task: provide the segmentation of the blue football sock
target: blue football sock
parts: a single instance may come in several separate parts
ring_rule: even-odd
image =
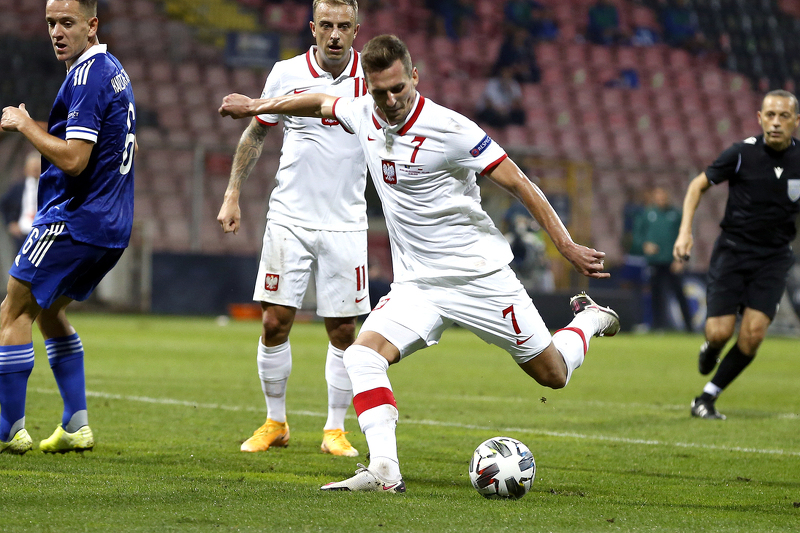
[[[80,337],[76,333],[69,336],[49,339],[45,341],[49,362],[64,403],[64,409],[62,417],[62,424],[65,430],[72,432],[78,430],[68,426],[74,414],[87,409],[85,387],[84,364],[84,352]],[[85,415],[77,418],[84,419]],[[85,421],[79,425],[86,425]]]
[[[11,429],[20,430],[24,425],[26,393],[28,378],[34,366],[34,352],[32,343],[21,345],[0,346],[0,440],[7,442],[14,435],[10,435]]]

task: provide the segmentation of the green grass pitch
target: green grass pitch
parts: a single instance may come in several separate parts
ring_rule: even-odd
[[[257,322],[233,322],[221,327],[213,319],[73,314],[72,319],[85,345],[89,416],[96,440],[95,450],[84,454],[44,455],[36,449],[39,440],[48,436],[60,420],[61,403],[40,338],[36,339],[37,363],[29,382],[27,425],[36,445],[26,456],[0,455],[0,530],[16,532],[139,531],[315,531],[357,532],[636,531],[741,532],[800,531],[800,341],[768,336],[756,360],[717,402],[728,421],[702,421],[689,417],[689,403],[707,381],[695,370],[700,335],[628,335],[592,340],[589,356],[565,390],[543,389],[516,367],[509,356],[461,329],[448,330],[440,345],[417,353],[389,370],[401,415],[397,432],[401,465],[409,492],[400,496],[375,493],[321,493],[321,484],[350,477],[367,448],[351,410],[347,430],[362,456],[356,459],[326,456],[318,452],[327,409],[324,376],[325,333],[321,324],[296,324],[292,336],[293,370],[288,389],[290,447],[259,454],[240,453],[239,446],[263,421],[266,412],[254,365],[259,326]],[[537,475],[531,492],[519,501],[486,501],[471,488],[466,470],[473,450],[482,440],[499,434],[518,438],[529,446],[537,461]]]

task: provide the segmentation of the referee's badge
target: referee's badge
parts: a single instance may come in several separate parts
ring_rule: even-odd
[[[788,184],[787,191],[788,191],[788,195],[791,201],[794,202],[800,199],[800,179],[787,179]]]

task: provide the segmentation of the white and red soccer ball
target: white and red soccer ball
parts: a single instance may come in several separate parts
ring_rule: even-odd
[[[482,495],[487,498],[495,498],[518,499],[525,495],[530,489],[535,476],[536,467],[533,455],[526,445],[518,440],[508,437],[494,437],[483,442],[475,449],[469,468],[469,477],[474,488]]]

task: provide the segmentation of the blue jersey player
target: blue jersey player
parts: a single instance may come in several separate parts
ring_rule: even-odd
[[[33,446],[25,427],[26,383],[34,365],[32,325],[35,320],[45,340],[48,359],[64,403],[62,421],[50,437],[40,442],[39,449],[50,454],[93,449],[94,437],[88,425],[82,342],[64,312],[72,300],[85,300],[120,257],[129,241],[133,215],[133,161],[135,150],[135,106],[130,81],[122,66],[98,41],[97,0],[47,0],[46,19],[56,57],[67,66],[67,76],[55,100],[46,131],[31,118],[23,105],[4,108],[0,125],[4,131],[20,131],[44,157],[38,193],[38,209],[33,228],[10,268],[7,295],[0,308],[0,452],[23,454]]]

